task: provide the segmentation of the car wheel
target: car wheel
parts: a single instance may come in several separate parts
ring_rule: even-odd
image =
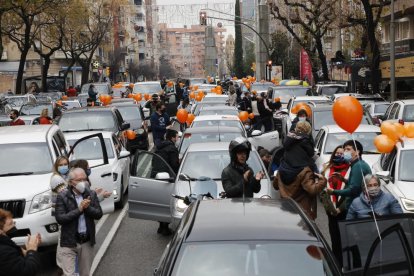
[[[124,206],[124,193],[123,188],[124,190],[123,183],[123,178],[121,178],[121,186],[119,198],[119,201],[114,203],[116,209],[122,209]]]

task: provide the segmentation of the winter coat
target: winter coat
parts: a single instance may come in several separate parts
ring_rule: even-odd
[[[243,184],[244,186],[244,193],[245,197],[253,197],[253,193],[257,193],[260,191],[261,187],[260,181],[256,180],[253,170],[249,167],[247,165],[243,167],[241,166],[235,166],[234,164],[230,164],[225,168],[223,169],[221,177],[223,187],[227,197],[230,198],[238,198],[243,197]],[[243,175],[247,170],[251,170],[252,173],[247,183],[245,183]]]
[[[241,110],[245,111],[252,112],[252,102],[251,98],[247,97],[244,97],[242,100],[241,105],[240,103],[241,109]]]
[[[5,235],[0,235],[0,261],[1,267],[0,272],[0,276],[4,276],[15,275],[24,276],[35,275],[40,270],[41,264],[39,254],[38,252],[31,250],[27,251],[25,256],[23,255],[22,250],[12,239]]]
[[[403,213],[402,209],[397,199],[392,195],[381,190],[378,196],[372,198],[371,203],[376,216],[382,216],[394,214],[399,214]],[[366,195],[362,192],[359,197],[355,198],[352,202],[349,208],[346,218],[347,220],[351,219],[364,218],[370,217],[371,209],[370,203]]]
[[[150,118],[151,126],[154,142],[156,139],[163,140],[164,140],[164,136],[166,132],[166,128],[170,123],[170,119],[169,115],[165,112],[161,115],[156,112],[153,112]]]
[[[98,94],[94,89],[94,88],[90,86],[88,90],[88,94],[89,98],[90,98],[95,102],[97,99],[97,94]]]
[[[260,101],[257,101],[257,106],[259,114],[262,119],[268,117],[272,117],[273,115],[273,113],[271,109],[270,110],[270,105],[268,103],[266,99],[264,99]],[[267,107],[266,109],[266,105],[267,103]],[[266,100],[266,104],[265,102]]]
[[[158,155],[163,158],[166,162],[172,169],[175,173],[177,173],[180,165],[179,160],[179,153],[177,148],[173,142],[169,140],[165,140],[167,141],[162,141],[155,152]],[[166,173],[169,170],[165,170]]]
[[[294,131],[296,127],[296,125],[299,121],[299,117],[297,116],[292,120],[292,124],[289,131]],[[310,124],[311,124],[310,120],[308,119],[305,120]]]
[[[283,158],[287,164],[293,167],[301,167],[303,168],[307,166],[313,166],[314,164],[313,155],[314,157],[314,145],[309,135],[299,135],[293,132],[289,132],[283,142],[284,154]]]
[[[76,234],[78,230],[78,220],[81,214],[82,214],[78,207],[72,187],[70,187],[65,191],[59,193],[57,198],[55,212],[56,221],[61,225],[60,247],[76,247]],[[87,232],[89,235],[91,245],[95,245],[95,221],[101,218],[103,214],[96,193],[86,188],[82,195],[84,199],[90,197],[91,201],[90,206],[83,211],[85,218]]]
[[[236,106],[237,101],[237,97],[236,93],[229,93],[228,97],[228,101],[230,106]]]
[[[325,187],[327,182],[326,178],[315,180],[313,171],[309,167],[305,167],[297,176],[293,182],[287,185],[282,180],[279,171],[273,181],[273,185],[275,189],[279,191],[281,198],[291,198],[297,202],[311,219],[315,219],[317,216],[317,196]]]

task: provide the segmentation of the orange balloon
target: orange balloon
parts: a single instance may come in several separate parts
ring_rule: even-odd
[[[274,102],[280,102],[281,98],[280,100],[280,97],[276,97],[274,100]]]
[[[308,117],[311,117],[312,115],[312,111],[309,105],[308,105],[304,103],[299,103],[297,104],[293,107],[291,111],[293,114],[297,114],[300,110],[305,110],[306,113]]]
[[[211,92],[213,93],[217,93],[217,91],[215,87],[213,88],[211,88]]]
[[[167,87],[171,88],[172,86],[173,88],[174,83],[172,81],[168,81],[170,82],[167,82]]]
[[[135,94],[134,97],[135,100],[137,101],[141,101],[142,100],[142,96],[139,92],[139,94]]]
[[[248,116],[249,119],[254,119],[255,116],[254,113],[250,113]]]
[[[135,95],[131,93],[129,93],[128,96],[128,98],[133,98]]]
[[[68,100],[68,96],[64,95],[62,96],[62,100]]]
[[[195,115],[191,113],[190,114],[189,113],[186,121],[188,126],[189,125],[193,122],[194,118],[195,120]]]
[[[246,82],[245,85],[247,89],[250,89],[251,85],[250,86],[250,82]]]
[[[396,142],[387,136],[387,135],[382,134],[375,137],[373,142],[377,149],[379,153],[389,153],[394,149]]]
[[[193,86],[194,90],[198,90],[199,86],[198,88],[198,85],[195,85]]]
[[[349,96],[343,96],[336,101],[333,106],[333,116],[336,123],[340,127],[346,131],[351,134],[357,129],[361,122],[363,115],[363,108],[359,101],[355,97]]]
[[[150,99],[150,95],[147,93],[144,94],[144,99],[148,101]]]
[[[404,133],[406,137],[410,138],[414,138],[414,123],[405,123],[404,126]]]
[[[179,109],[177,112],[176,116],[178,120],[181,124],[185,123],[188,117],[188,112],[184,109]]]
[[[216,85],[216,90],[222,90],[222,86],[218,85],[217,87]]]
[[[190,99],[194,99],[195,97],[195,92],[193,91],[191,91],[189,95]]]
[[[386,121],[382,123],[380,129],[381,127],[381,133],[388,136],[391,139],[395,141],[396,141],[400,138],[397,127],[394,123]]]
[[[197,92],[197,96],[201,95],[199,96],[204,97],[204,92],[200,90],[200,91]]]
[[[220,95],[224,92],[222,90],[216,90],[216,94]]]
[[[404,126],[401,124],[397,122],[395,122],[394,125],[396,127],[397,133],[398,138],[399,138],[403,137],[405,133]]]
[[[104,96],[102,93],[100,96],[99,94],[99,99],[102,103],[104,100],[103,101],[104,97]]]
[[[239,117],[241,121],[246,121],[249,117],[249,116],[248,112],[244,111],[242,111],[239,113]]]
[[[135,131],[131,130],[127,130],[126,129],[125,134],[129,141],[130,140],[134,140],[136,138],[136,134]]]
[[[256,77],[252,77],[252,81],[255,82],[256,81]]]
[[[203,99],[202,95],[196,95],[195,100],[197,101],[201,101]]]

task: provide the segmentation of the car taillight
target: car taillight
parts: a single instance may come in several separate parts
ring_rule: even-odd
[[[398,123],[399,123],[403,125],[404,125],[404,120],[400,119],[399,118]]]

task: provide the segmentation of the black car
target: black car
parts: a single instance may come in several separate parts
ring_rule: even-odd
[[[149,150],[149,142],[148,137],[147,126],[145,122],[145,118],[143,110],[140,104],[136,104],[131,102],[118,102],[110,104],[116,107],[119,111],[125,121],[130,124],[130,129],[136,132],[136,139],[127,141],[127,149],[132,152],[138,149],[141,150]]]
[[[124,134],[124,131],[130,128],[130,124],[124,121],[121,114],[117,108],[112,106],[98,106],[94,107],[86,107],[69,110],[64,112],[58,122],[59,126],[63,132],[96,131],[110,131],[115,133],[125,148],[128,150],[127,145],[127,140]]]
[[[313,222],[308,219],[300,207],[292,199],[282,200],[260,199],[226,199],[222,200],[208,200],[198,201],[190,205],[183,217],[175,235],[165,250],[157,267],[154,271],[154,275],[217,275],[236,276],[255,275],[341,275],[341,272],[323,237]]]

